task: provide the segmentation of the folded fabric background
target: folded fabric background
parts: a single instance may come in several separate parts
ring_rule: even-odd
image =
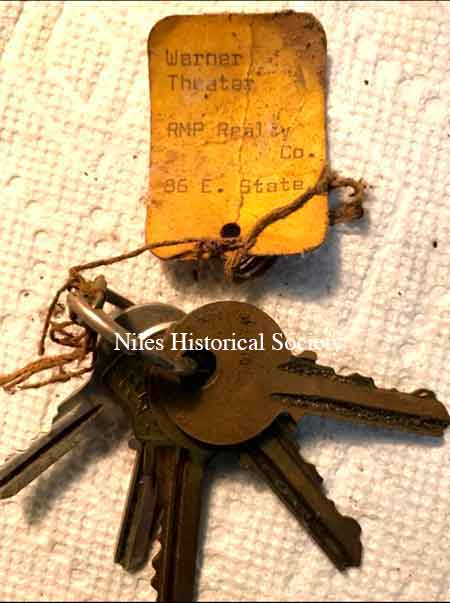
[[[164,15],[208,11],[267,11],[289,9],[312,11],[327,31],[329,67],[328,100],[329,155],[333,168],[369,181],[368,217],[362,224],[335,228],[322,248],[306,257],[284,259],[262,278],[235,288],[210,273],[197,282],[181,267],[166,266],[150,254],[104,271],[111,285],[137,301],[165,301],[189,310],[210,300],[233,298],[258,304],[275,318],[290,338],[337,340],[339,349],[319,349],[319,360],[345,372],[357,371],[373,376],[378,384],[410,391],[421,386],[435,390],[440,400],[450,403],[448,360],[450,350],[449,233],[449,87],[450,9],[444,2],[150,2],[1,2],[0,7],[0,254],[0,371],[8,371],[34,357],[41,321],[53,291],[63,282],[68,266],[136,247],[143,241],[149,146],[149,108],[146,39],[153,24]],[[304,455],[316,464],[337,507],[362,523],[365,553],[362,567],[340,575],[264,485],[225,456],[210,469],[198,566],[200,600],[249,600],[448,599],[450,595],[450,539],[449,535],[450,447],[410,436],[309,419],[298,429]],[[151,564],[132,576],[113,563],[113,551],[133,460],[125,439],[112,431],[86,443],[16,497],[0,502],[0,598],[6,600],[148,600],[155,597],[150,588]],[[72,383],[0,398],[0,463],[48,429],[57,404],[76,386]]]

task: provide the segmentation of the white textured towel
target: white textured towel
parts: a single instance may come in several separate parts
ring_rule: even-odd
[[[138,301],[165,301],[189,310],[208,301],[230,298],[256,303],[271,314],[289,337],[338,339],[340,349],[319,351],[319,360],[345,372],[357,371],[374,377],[378,384],[410,391],[422,386],[435,390],[439,399],[450,404],[449,355],[449,248],[449,91],[450,5],[443,2],[1,2],[0,9],[0,163],[1,211],[0,286],[1,372],[33,358],[42,318],[54,290],[62,283],[69,265],[133,248],[143,241],[149,146],[149,107],[146,38],[154,22],[169,14],[227,11],[307,10],[319,17],[327,32],[329,68],[328,109],[329,156],[334,169],[369,181],[368,219],[356,226],[334,228],[324,246],[308,256],[280,260],[276,269],[257,280],[236,288],[210,276],[197,283],[181,269],[164,265],[150,254],[104,271],[112,286]],[[417,437],[318,420],[306,420],[298,432],[304,455],[315,463],[340,511],[357,519],[363,528],[363,566],[340,575],[265,485],[225,457],[209,470],[198,565],[199,598],[204,600],[401,599],[448,599],[450,595],[450,540],[449,536],[450,446]],[[133,459],[126,441],[108,433],[67,456],[15,498],[0,501],[0,600],[153,600],[151,564],[132,576],[113,563],[113,552]],[[28,445],[32,438],[48,429],[57,404],[74,388],[74,383],[0,396],[0,462]]]

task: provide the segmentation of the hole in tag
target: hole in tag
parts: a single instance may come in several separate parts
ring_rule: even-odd
[[[240,227],[237,223],[233,222],[223,225],[223,226],[221,230],[221,236],[224,238],[232,238],[237,237],[239,236],[241,231]]]

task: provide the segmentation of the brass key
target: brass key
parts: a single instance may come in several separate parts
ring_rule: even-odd
[[[360,539],[361,528],[354,519],[341,515],[332,501],[325,496],[322,489],[322,479],[315,467],[302,458],[294,441],[296,425],[289,416],[280,416],[269,429],[243,446],[240,456],[241,464],[252,470],[262,478],[337,567],[341,570],[351,566],[359,566],[362,549]]]
[[[174,333],[190,333],[194,339],[255,339],[265,337],[266,351],[227,350],[186,352],[195,374],[158,373],[143,355],[131,356],[119,355],[103,366],[99,379],[108,400],[115,401],[129,418],[133,432],[132,444],[136,449],[136,462],[115,559],[127,569],[136,569],[146,560],[154,537],[159,537],[161,548],[154,560],[155,574],[152,583],[157,591],[158,601],[193,601],[195,593],[196,563],[203,480],[207,463],[220,451],[230,448],[239,454],[241,462],[264,480],[339,569],[360,565],[361,558],[360,526],[353,519],[342,515],[322,491],[322,480],[315,468],[301,457],[295,442],[296,423],[307,413],[406,430],[429,435],[441,435],[449,423],[448,413],[431,391],[423,390],[408,394],[376,387],[372,379],[358,375],[340,376],[328,367],[318,365],[313,354],[306,352],[295,358],[286,350],[270,350],[270,339],[281,330],[265,313],[250,305],[234,302],[220,302],[205,306],[184,317],[177,309],[171,309],[171,320],[179,320],[166,335],[165,353],[185,362],[182,351],[171,350],[170,341]],[[2,492],[8,496],[28,482],[35,469],[22,469],[21,462],[8,468]],[[56,425],[76,431],[78,406],[68,403],[60,409]],[[150,325],[144,305],[133,314],[132,329],[140,332]],[[29,455],[32,462],[40,456],[32,450]],[[55,448],[60,457],[64,452],[64,446]],[[98,406],[91,405],[94,416]]]
[[[238,444],[258,435],[273,423],[277,416],[287,412],[296,422],[306,415],[318,415],[415,432],[424,435],[440,436],[449,423],[449,414],[431,391],[423,389],[408,394],[392,389],[377,388],[372,379],[356,374],[348,376],[337,375],[333,369],[316,364],[315,356],[308,352],[296,357],[286,349],[272,349],[271,343],[275,335],[283,337],[279,326],[263,311],[248,304],[230,301],[209,304],[194,311],[172,329],[174,333],[191,333],[193,339],[217,339],[221,341],[238,337],[247,341],[264,339],[265,351],[242,351],[236,350],[202,351],[200,361],[211,368],[207,381],[200,387],[195,387],[195,380],[183,378],[179,396],[166,404],[167,411],[174,422],[190,436],[206,443],[218,445]],[[167,336],[168,348],[173,340],[171,332]],[[183,351],[171,350],[171,354],[181,356]]]
[[[259,435],[237,445],[227,446],[211,446],[212,450],[234,449],[240,455],[241,463],[252,470],[266,481],[283,504],[289,509],[338,568],[342,570],[347,567],[359,565],[361,560],[360,526],[351,518],[341,515],[335,505],[325,495],[322,489],[322,480],[315,468],[300,456],[293,441],[292,425],[296,425],[289,416],[278,417],[278,418]],[[184,397],[186,385],[167,380],[160,380],[152,392],[152,405],[168,409],[172,403],[178,403],[179,396]],[[215,421],[209,424],[213,433],[218,428]],[[200,381],[206,377],[199,371]],[[216,421],[221,422],[222,418],[218,415]],[[135,363],[135,370],[139,370]],[[200,442],[194,440],[198,446]]]
[[[308,351],[295,358],[286,350],[266,349],[262,351],[219,350],[214,352],[205,350],[186,353],[199,365],[196,376],[161,381],[154,392],[153,402],[164,406],[173,422],[191,438],[212,446],[235,448],[240,454],[242,462],[263,478],[339,569],[359,565],[361,560],[360,526],[352,519],[341,515],[332,502],[325,497],[317,471],[299,455],[292,440],[292,428],[304,415],[313,414],[416,432],[422,435],[440,436],[449,423],[449,416],[445,408],[429,390],[419,390],[411,394],[404,394],[395,390],[377,389],[372,379],[358,375],[338,376],[331,368],[317,365],[315,356]],[[188,315],[166,334],[166,348],[169,353],[182,355],[182,351],[170,350],[174,334],[188,333],[193,340],[230,340],[238,338],[261,341],[260,334],[264,335],[266,343],[281,329],[264,312],[250,305],[236,302],[218,302],[198,309]]]

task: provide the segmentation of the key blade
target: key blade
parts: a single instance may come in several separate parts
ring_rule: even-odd
[[[198,535],[201,508],[202,488],[204,473],[204,464],[192,461],[189,451],[173,446],[156,450],[160,456],[157,462],[160,491],[159,501],[162,509],[161,530],[159,536],[161,547],[153,562],[155,573],[151,585],[157,590],[157,601],[190,602],[194,600]]]
[[[428,390],[422,390],[409,394],[392,389],[377,388],[372,379],[356,374],[347,376],[337,375],[333,369],[317,364],[312,360],[301,356],[278,368],[272,382],[276,384],[272,389],[271,396],[281,399],[282,412],[289,412],[292,418],[297,421],[307,414],[325,416],[337,419],[356,421],[428,435],[441,436],[444,430],[450,423],[450,417],[444,405],[438,401],[433,393]]]
[[[65,414],[61,419],[54,423],[50,432],[38,439],[24,452],[19,454],[6,463],[0,470],[0,498],[7,498],[16,494],[78,444],[83,437],[85,429],[103,411],[103,405],[92,406],[91,404],[84,404]]]
[[[273,491],[304,527],[338,569],[342,570],[361,564],[362,547],[360,539],[361,528],[354,519],[340,514],[333,503],[324,494],[321,487],[321,479],[316,470],[301,457],[283,423],[288,417],[279,417],[269,430],[246,446],[241,454],[241,462],[265,480]]]
[[[92,389],[92,382],[91,380],[76,390],[58,405],[56,413],[52,421],[53,425],[70,413],[73,412],[79,407],[88,403],[91,403],[91,407],[96,405],[89,394]]]
[[[89,380],[80,386],[58,405],[56,413],[53,419],[53,425],[69,413],[74,411],[77,407],[90,405],[93,407],[102,404],[106,407],[111,405],[112,400],[110,391],[105,385],[103,381],[103,374],[109,367],[117,362],[119,356],[109,353],[100,345],[93,372],[90,376]]]
[[[120,530],[115,556],[115,562],[121,564],[128,571],[134,571],[140,568],[147,560],[155,533],[158,490],[155,469],[155,457],[152,443],[134,441],[133,446],[136,450],[136,457],[128,495]]]

